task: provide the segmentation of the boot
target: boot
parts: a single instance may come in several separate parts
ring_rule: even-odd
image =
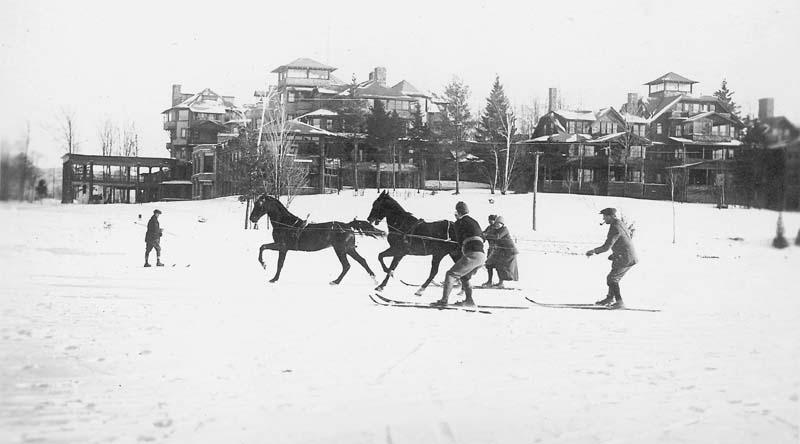
[[[453,305],[469,307],[474,307],[475,304],[472,298],[472,289],[468,282],[462,282],[462,287],[465,298],[464,300],[459,302]]]
[[[164,265],[160,260],[157,260],[157,262],[156,266],[161,267],[165,266]]]
[[[151,265],[147,262],[145,262],[144,265],[144,267],[151,267]]]
[[[444,306],[448,305],[449,294],[451,293],[453,286],[451,279],[445,278],[443,285],[443,295],[441,299],[431,304],[431,305],[436,306]]]
[[[608,294],[605,298],[599,301],[595,302],[596,305],[599,305],[608,306],[608,305],[613,303],[615,301],[614,300],[613,296],[609,295]]]
[[[617,299],[617,300],[606,306],[610,309],[620,309],[625,307],[623,302],[622,299]]]

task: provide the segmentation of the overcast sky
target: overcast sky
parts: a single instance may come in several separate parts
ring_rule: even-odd
[[[97,126],[107,116],[118,122],[134,120],[141,136],[141,155],[167,157],[161,112],[170,106],[171,84],[180,82],[187,93],[208,87],[223,95],[235,95],[239,104],[251,102],[253,91],[277,80],[271,69],[302,56],[333,65],[339,78],[365,80],[373,66],[386,66],[390,85],[405,79],[420,89],[438,91],[456,74],[472,88],[473,113],[477,115],[495,75],[499,75],[513,104],[532,103],[534,96],[546,101],[548,87],[559,87],[568,105],[588,109],[622,105],[628,92],[647,93],[643,84],[671,70],[699,82],[696,91],[711,95],[726,77],[744,114],[757,112],[757,98],[775,97],[775,112],[800,125],[800,100],[798,52],[800,45],[800,2],[796,0],[729,1],[605,2],[577,0],[558,2],[460,1],[449,7],[433,1],[375,2],[265,2],[132,2],[88,1],[52,2],[4,0],[0,22],[0,137],[11,141],[21,137],[27,120],[32,126],[32,147],[43,166],[58,166],[62,151],[47,129],[55,126],[60,108],[69,109],[76,115],[83,153],[99,153]]]

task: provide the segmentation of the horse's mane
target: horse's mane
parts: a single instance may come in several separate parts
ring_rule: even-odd
[[[412,218],[417,219],[412,213],[407,211],[393,198],[388,194],[384,194],[384,197],[391,203],[393,208],[399,213],[399,215]]]
[[[268,195],[265,195],[265,199],[271,200],[274,204],[279,214],[276,215],[275,219],[284,224],[290,225],[294,225],[299,221],[304,221],[289,211],[280,201],[280,200]]]

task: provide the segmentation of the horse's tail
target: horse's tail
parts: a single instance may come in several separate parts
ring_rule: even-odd
[[[367,221],[354,219],[353,221],[346,224],[346,226],[352,229],[359,234],[365,235],[373,238],[385,236],[385,232],[377,228]]]

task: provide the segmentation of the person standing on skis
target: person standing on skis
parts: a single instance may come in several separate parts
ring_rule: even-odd
[[[460,280],[465,297],[464,301],[455,305],[474,306],[475,304],[472,298],[472,290],[469,280],[484,264],[486,259],[483,247],[482,231],[477,221],[468,215],[469,211],[467,205],[461,201],[456,204],[456,216],[457,220],[454,224],[455,236],[454,240],[460,244],[463,255],[446,274],[443,290],[443,297],[432,305],[447,306],[450,292],[456,283]]]
[[[148,223],[145,239],[146,246],[144,267],[152,267],[149,263],[149,255],[152,250],[155,249],[157,257],[157,261],[156,266],[165,266],[160,260],[161,250],[160,243],[160,239],[162,235],[162,231],[159,224],[158,219],[162,211],[155,209]]]
[[[605,252],[611,249],[612,253],[608,259],[612,261],[611,270],[607,276],[608,295],[603,299],[595,303],[598,305],[604,305],[610,308],[624,308],[619,283],[624,276],[638,261],[636,253],[632,242],[630,233],[621,220],[617,218],[617,210],[613,208],[605,208],[599,212],[603,217],[603,223],[609,225],[609,228],[606,241],[602,246],[589,250],[585,253],[587,257]]]

